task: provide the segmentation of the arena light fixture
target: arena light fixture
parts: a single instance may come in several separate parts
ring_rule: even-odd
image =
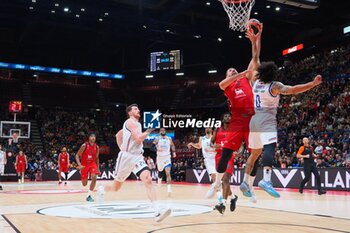
[[[81,11],[84,12],[85,12],[85,8],[81,8]]]
[[[242,37],[242,35],[239,35],[238,38],[241,39]]]
[[[201,37],[201,35],[195,35],[193,36],[197,39],[200,39]]]
[[[76,14],[76,17],[79,18],[81,16],[78,14]]]
[[[222,38],[219,37],[217,40],[220,42],[222,42]]]
[[[30,5],[29,9],[32,10],[35,8],[31,6]]]
[[[152,78],[155,76],[151,75],[146,75],[145,78],[149,78],[147,79]]]
[[[59,3],[55,3],[55,6],[58,7],[59,7]]]
[[[51,13],[54,14],[55,12],[55,10],[51,10]]]
[[[64,12],[69,12],[69,8],[67,7],[65,7],[64,10]]]
[[[254,15],[258,15],[258,12],[254,12]]]
[[[147,26],[145,25],[141,26],[145,29],[147,29]]]
[[[209,70],[208,72],[209,74],[213,74],[217,73],[217,70],[216,70],[212,69],[214,70]]]
[[[100,83],[100,80],[96,80],[96,83]]]
[[[176,73],[176,76],[184,76],[184,73],[182,72],[178,72],[180,73]]]
[[[211,4],[208,0],[206,3],[207,6],[210,6]]]
[[[267,5],[266,8],[268,8],[268,9],[272,7],[269,5]]]
[[[280,11],[281,8],[280,7],[276,7],[275,9],[276,11]]]
[[[105,12],[105,16],[109,16],[109,13],[107,12]]]
[[[32,0],[32,3],[36,3],[36,0]]]
[[[99,21],[102,22],[104,20],[101,18],[99,18]]]
[[[166,29],[166,32],[169,33],[171,31],[168,29]]]

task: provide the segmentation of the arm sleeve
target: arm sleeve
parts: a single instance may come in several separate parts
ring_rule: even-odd
[[[300,155],[304,152],[304,146],[301,146],[299,149],[297,154],[301,154]]]

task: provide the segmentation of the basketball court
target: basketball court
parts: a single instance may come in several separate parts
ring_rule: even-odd
[[[165,185],[156,188],[162,205],[171,207],[173,211],[172,216],[160,223],[155,223],[152,216],[153,212],[149,208],[149,202],[145,198],[145,194],[142,188],[143,184],[137,181],[128,181],[119,193],[110,192],[106,194],[104,203],[87,204],[84,200],[85,196],[85,191],[81,189],[80,182],[72,181],[66,186],[58,186],[56,182],[26,183],[22,185],[7,182],[3,187],[7,190],[0,195],[1,232],[5,233],[20,232],[24,233],[35,232],[126,232],[130,233],[153,232],[216,232],[218,228],[223,232],[237,231],[244,232],[349,232],[350,226],[350,193],[340,191],[330,191],[324,196],[317,195],[316,191],[307,191],[303,196],[293,189],[280,190],[282,198],[275,201],[264,192],[257,189],[258,202],[254,204],[240,194],[238,187],[233,186],[234,192],[239,196],[237,208],[235,212],[226,211],[224,215],[220,215],[217,211],[212,210],[216,200],[209,200],[203,199],[209,186],[205,185],[182,184],[174,185],[172,196],[167,198]]]

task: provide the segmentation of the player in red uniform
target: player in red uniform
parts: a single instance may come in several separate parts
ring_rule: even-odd
[[[60,154],[59,155],[58,159],[59,163],[59,170],[58,174],[59,184],[63,183],[62,182],[61,177],[62,172],[66,173],[65,174],[65,186],[67,183],[68,178],[68,174],[69,160],[69,153],[68,155],[66,147],[63,147]]]
[[[96,136],[94,133],[90,133],[89,136],[88,142],[83,144],[80,148],[76,155],[76,159],[78,166],[79,164],[78,169],[80,169],[82,184],[83,186],[87,186],[88,182],[89,175],[90,173],[91,180],[90,187],[87,194],[86,201],[91,202],[95,201],[94,200],[91,195],[94,190],[96,183],[97,176],[100,172],[99,171],[99,148],[97,144],[96,143]]]
[[[226,78],[219,83],[220,87],[228,98],[231,106],[231,115],[232,115],[227,136],[227,142],[224,143],[221,157],[217,166],[217,178],[215,184],[214,182],[207,194],[207,198],[211,197],[221,188],[221,181],[225,171],[234,151],[238,151],[244,138],[248,148],[249,146],[249,125],[251,117],[254,115],[254,108],[252,87],[250,81],[253,77],[253,72],[256,71],[260,63],[259,59],[261,43],[261,34],[262,30],[256,35],[251,31],[247,31],[246,37],[250,39],[252,46],[252,58],[246,71],[238,73],[236,69],[230,68],[226,73]]]
[[[23,184],[24,182],[24,178],[25,170],[27,169],[28,165],[27,158],[25,154],[24,154],[22,150],[20,150],[18,156],[17,155],[15,165],[18,176],[18,182],[19,184]]]
[[[225,211],[226,207],[228,198],[230,198],[230,209],[232,213],[235,210],[238,197],[235,194],[234,197],[230,186],[230,180],[234,170],[234,156],[232,156],[228,163],[225,173],[222,178],[223,200],[219,200],[219,204],[215,206],[215,209],[219,211],[222,215]],[[221,156],[223,147],[226,142],[227,144],[227,137],[226,137],[229,132],[229,125],[231,121],[231,117],[230,113],[225,113],[222,118],[222,123],[223,125],[219,128],[214,130],[213,136],[211,138],[211,142],[212,146],[216,148],[216,154],[215,158],[216,166],[217,167]]]

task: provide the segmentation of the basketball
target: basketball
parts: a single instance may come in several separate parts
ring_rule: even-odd
[[[252,30],[254,34],[258,34],[261,31],[262,25],[260,21],[256,19],[253,18],[249,20],[247,24],[248,24],[247,29],[248,30]]]

